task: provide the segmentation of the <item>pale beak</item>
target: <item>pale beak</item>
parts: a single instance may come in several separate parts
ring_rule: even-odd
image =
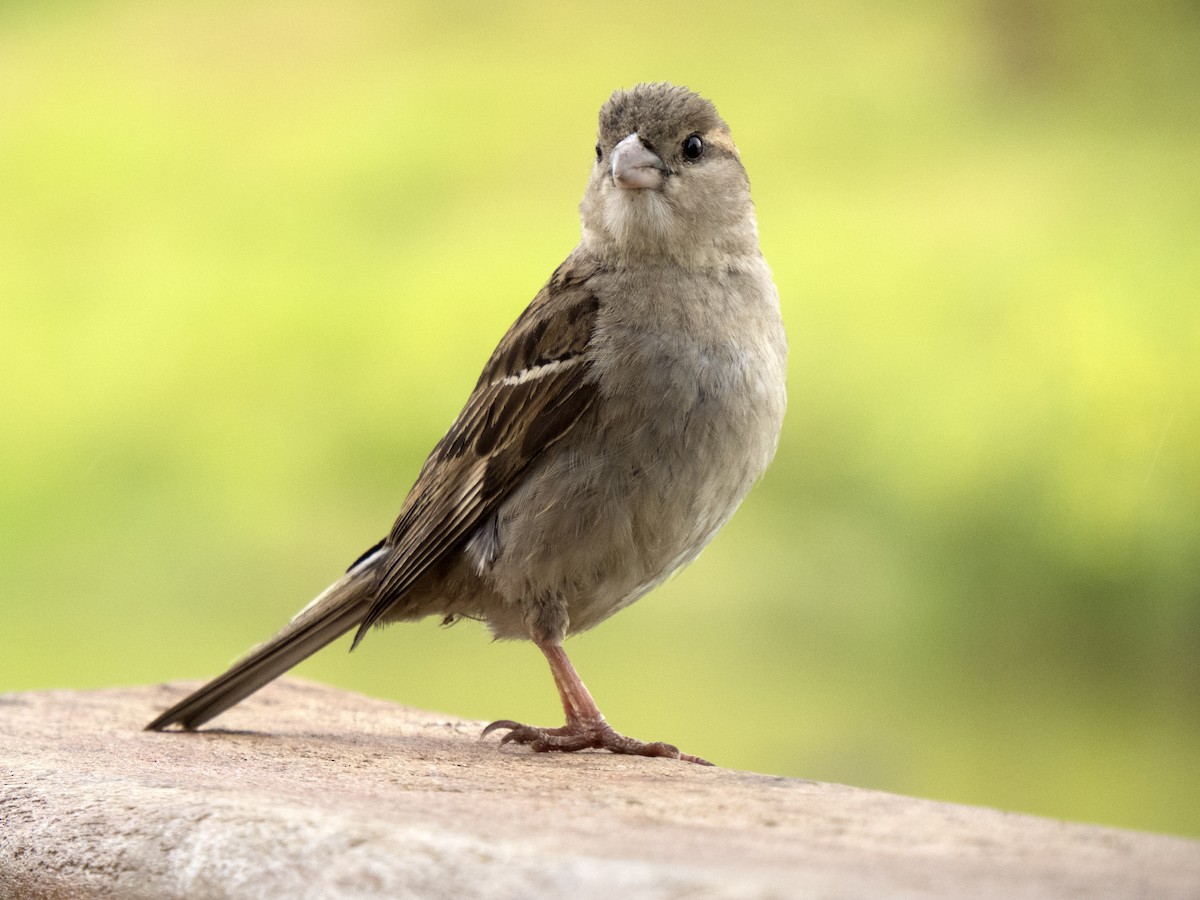
[[[657,188],[661,186],[667,168],[661,159],[644,145],[636,132],[620,141],[614,148],[611,159],[612,175],[615,181],[620,187],[632,190]]]

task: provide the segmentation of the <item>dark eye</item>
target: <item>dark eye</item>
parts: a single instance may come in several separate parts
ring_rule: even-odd
[[[705,144],[699,134],[693,134],[686,137],[682,144],[682,151],[685,158],[692,161],[699,159],[703,153]]]
[[[596,159],[598,163],[602,158],[602,150],[601,145],[598,141],[595,148]]]

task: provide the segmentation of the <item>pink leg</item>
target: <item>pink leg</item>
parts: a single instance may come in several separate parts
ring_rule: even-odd
[[[595,725],[603,722],[604,718],[597,705],[560,644],[554,643],[542,643],[537,645],[548,661],[563,705],[568,727],[575,724]]]
[[[642,742],[619,734],[606,723],[602,714],[559,642],[546,641],[537,643],[549,663],[565,713],[566,724],[559,728],[542,728],[505,720],[493,722],[484,729],[483,737],[497,729],[509,729],[500,742],[527,744],[536,752],[558,751],[569,752],[592,748],[625,754],[673,758],[704,765],[712,765],[702,758],[682,753],[672,745],[661,742]]]

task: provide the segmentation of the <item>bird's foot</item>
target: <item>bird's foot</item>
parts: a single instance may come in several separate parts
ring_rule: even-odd
[[[510,720],[501,720],[490,723],[483,731],[481,737],[501,729],[507,729],[508,733],[501,738],[501,746],[510,742],[529,745],[534,752],[574,752],[586,749],[603,749],[614,753],[676,759],[701,765],[709,766],[714,765],[701,757],[682,753],[675,746],[662,742],[644,742],[619,734],[601,718],[593,721],[578,720],[557,728],[546,728],[527,725]]]

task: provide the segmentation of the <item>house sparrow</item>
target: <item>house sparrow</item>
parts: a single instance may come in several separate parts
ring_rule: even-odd
[[[502,719],[484,729],[541,752],[592,749],[706,762],[661,742],[642,742],[619,734],[609,726],[563,650],[563,638],[592,627],[631,603],[695,558],[733,512],[773,458],[784,414],[786,342],[775,285],[760,250],[748,179],[726,125],[710,102],[682,87],[654,82],[614,93],[600,111],[595,161],[581,207],[582,239],[499,343],[458,417],[425,462],[392,530],[279,632],[222,675],[157,717],[146,729],[196,728],[353,628],[355,647],[375,624],[437,616],[481,619],[498,639],[531,639],[547,658],[565,711],[565,726],[545,729]]]

